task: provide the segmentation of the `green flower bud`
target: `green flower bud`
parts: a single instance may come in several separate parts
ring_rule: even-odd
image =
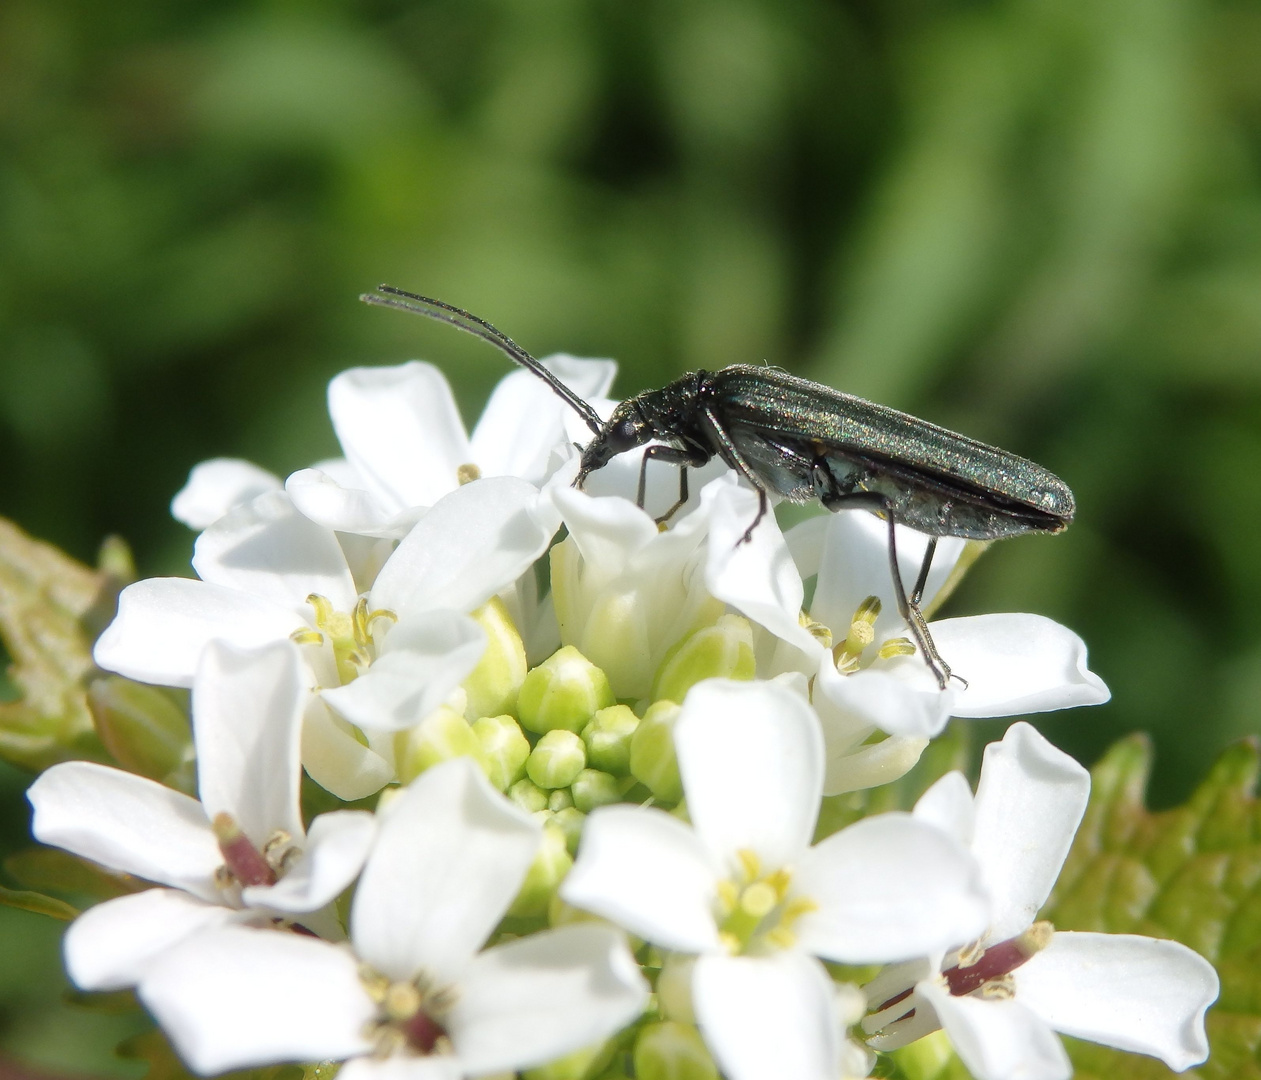
[[[510,786],[506,793],[511,801],[528,813],[534,813],[547,810],[548,793],[540,788],[527,778],[522,778]]]
[[[695,631],[684,638],[668,651],[655,680],[653,697],[682,703],[688,690],[699,681],[713,677],[747,680],[754,679],[756,670],[751,623],[739,615],[727,614],[720,617],[715,624]]]
[[[571,790],[574,804],[580,811],[587,813],[599,806],[619,802],[624,792],[622,783],[610,773],[588,768],[581,771],[571,784]]]
[[[691,989],[696,957],[677,953],[668,953],[663,962],[656,983],[658,1005],[662,1018],[690,1024],[695,1024]]]
[[[679,705],[669,700],[662,700],[650,705],[631,738],[630,766],[632,775],[649,789],[657,799],[669,804],[676,804],[682,797],[682,788],[672,738],[672,729],[681,710]]]
[[[541,1067],[527,1070],[522,1073],[522,1080],[589,1080],[599,1074],[608,1066],[616,1049],[616,1041],[607,1040],[599,1044],[574,1051]]]
[[[87,699],[97,733],[105,747],[122,768],[154,780],[178,779],[183,772],[188,785],[175,785],[191,791],[192,734],[188,717],[164,690],[114,675],[93,680],[87,692]]]
[[[523,641],[506,607],[497,596],[471,614],[487,635],[487,648],[477,666],[462,685],[469,696],[465,716],[471,720],[512,712],[528,669]]]
[[[518,894],[509,909],[508,914],[515,917],[535,917],[547,914],[551,900],[573,863],[566,844],[565,835],[561,828],[550,822],[543,829],[543,840]]]
[[[527,739],[516,720],[510,715],[482,716],[472,723],[471,728],[480,746],[488,778],[498,790],[505,791],[525,774],[525,761],[530,754],[530,747]]]
[[[606,674],[571,646],[565,646],[527,674],[517,699],[517,714],[526,730],[542,734],[558,728],[578,733],[599,710],[615,703]]]
[[[643,1027],[637,1039],[633,1053],[634,1070],[637,1080],[718,1080],[719,1073],[698,1031],[694,1026],[673,1021],[664,1021]]]
[[[574,800],[570,791],[566,789],[556,789],[549,792],[548,800],[548,808],[551,812],[556,813],[574,807]]]
[[[630,740],[640,720],[628,706],[619,704],[599,710],[594,717],[582,730],[582,737],[587,750],[588,761],[592,767],[621,776],[629,774]]]
[[[586,815],[574,806],[569,806],[558,810],[554,813],[551,820],[564,833],[567,849],[572,856],[576,854]]]
[[[541,737],[526,761],[526,774],[538,787],[550,789],[568,787],[585,767],[586,761],[585,749],[581,739],[570,730],[556,729],[548,732]]]
[[[401,783],[405,785],[428,768],[443,761],[465,756],[473,758],[486,770],[480,743],[462,714],[448,705],[442,705],[413,728],[398,733],[395,737],[396,772]]]

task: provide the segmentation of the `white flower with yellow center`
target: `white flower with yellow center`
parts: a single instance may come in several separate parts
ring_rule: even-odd
[[[316,780],[345,800],[367,796],[393,778],[392,762],[363,741],[349,725],[385,735],[414,725],[439,706],[478,663],[486,637],[468,614],[514,583],[546,548],[557,525],[554,511],[530,484],[512,477],[496,477],[461,487],[439,500],[393,552],[366,593],[360,595],[336,533],[299,514],[283,491],[265,494],[221,517],[197,539],[193,564],[201,579],[165,578],[141,580],[122,591],[117,616],[97,642],[94,655],[99,666],[145,682],[187,687],[206,644],[218,639],[246,648],[286,639],[298,642],[308,663],[312,689],[323,693],[312,701],[304,733],[303,762]]]
[[[659,810],[625,806],[599,808],[589,816],[576,863],[560,892],[565,902],[602,915],[663,948],[697,956],[692,983],[693,1009],[707,1042],[723,1071],[735,1080],[789,1077],[833,1080],[842,1044],[829,979],[816,957],[857,964],[918,955],[927,942],[950,943],[973,936],[987,924],[988,909],[975,864],[957,842],[906,814],[885,814],[863,820],[811,846],[823,781],[822,741],[816,716],[799,696],[777,684],[708,680],[691,688],[673,733],[691,825]]]

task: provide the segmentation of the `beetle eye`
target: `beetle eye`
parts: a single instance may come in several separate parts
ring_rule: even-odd
[[[634,448],[639,443],[639,426],[631,419],[627,418],[620,421],[609,429],[605,437],[605,442],[615,454]]]

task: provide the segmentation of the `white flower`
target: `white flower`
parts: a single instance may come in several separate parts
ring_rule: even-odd
[[[484,633],[467,614],[516,580],[548,545],[556,524],[554,511],[530,484],[514,478],[497,477],[465,485],[439,500],[388,558],[366,595],[361,597],[336,534],[298,513],[284,492],[267,493],[228,513],[199,535],[192,564],[202,579],[152,578],[128,586],[120,596],[118,614],[95,645],[97,664],[144,682],[188,686],[203,649],[213,639],[248,647],[286,639],[299,640],[322,698],[311,703],[304,737],[303,762],[316,780],[345,800],[367,796],[392,778],[394,771],[385,747],[363,746],[348,724],[387,733],[414,725],[439,706],[475,666],[484,648]]]
[[[650,516],[627,499],[615,496],[595,497],[568,487],[555,486],[550,492],[570,535],[551,550],[552,590],[561,643],[574,646],[607,674],[615,695],[626,700],[648,697],[655,675],[667,651],[689,632],[714,622],[726,609],[704,589],[704,554],[713,494],[731,481],[716,481],[705,488],[700,507],[663,533]]]
[[[285,483],[295,505],[312,519],[338,531],[384,537],[402,537],[425,509],[470,479],[480,476],[517,476],[539,487],[571,453],[565,424],[570,407],[543,381],[525,369],[509,373],[495,388],[470,438],[466,433],[445,376],[431,364],[414,361],[396,367],[355,367],[336,376],[328,387],[329,414],[351,470],[318,467],[296,472]],[[604,394],[612,382],[617,366],[609,360],[584,360],[558,354],[542,362],[583,398]]]
[[[608,927],[586,924],[538,933],[477,952],[508,909],[542,837],[540,826],[493,791],[472,762],[458,758],[427,770],[388,806],[356,893],[350,923],[351,949],[308,938],[226,927],[188,939],[152,967],[140,985],[139,994],[191,1068],[204,1074],[277,1062],[350,1059],[340,1074],[347,1080],[453,1078],[534,1066],[605,1038],[639,1015],[647,1000],[646,987],[620,933]]]
[[[942,948],[986,925],[988,910],[974,865],[957,843],[903,813],[868,818],[811,846],[822,786],[822,742],[816,719],[803,699],[777,684],[707,680],[691,688],[673,733],[692,826],[654,809],[614,806],[595,810],[588,818],[576,864],[560,890],[565,901],[604,916],[666,949],[698,955],[692,984],[693,1006],[705,1038],[723,1070],[736,1080],[790,1076],[804,1080],[835,1077],[842,1048],[829,978],[814,956],[856,964],[916,955],[934,940]]]
[[[981,866],[994,906],[991,926],[980,940],[934,964],[922,960],[883,972],[864,989],[875,1012],[863,1023],[877,1049],[891,1049],[942,1026],[977,1080],[1063,1080],[1071,1075],[1071,1065],[1054,1031],[1159,1058],[1179,1072],[1207,1059],[1204,1013],[1217,996],[1220,983],[1210,963],[1178,942],[1131,935],[1053,931],[1048,923],[1033,923],[1059,873],[1089,799],[1089,773],[1024,722],[1011,726],[1002,742],[987,747],[975,799],[960,773],[950,773],[927,791],[915,808],[915,817],[968,844]]]
[[[889,572],[887,524],[867,511],[847,511],[811,519],[783,537],[773,522],[763,521],[748,544],[736,544],[756,512],[756,495],[737,487],[723,493],[713,512],[707,580],[710,591],[782,640],[774,667],[800,670],[814,678],[813,700],[824,726],[829,768],[824,790],[828,795],[890,781],[912,766],[928,739],[940,732],[949,717],[995,717],[1101,703],[1110,697],[1105,684],[1086,667],[1086,649],[1079,637],[1050,619],[1031,614],[997,614],[933,621],[928,626],[940,652],[957,676],[944,692],[909,643],[882,649],[887,638],[905,634]],[[965,544],[960,539],[940,539],[922,600],[927,608],[949,578]],[[908,590],[916,580],[928,537],[898,525],[897,538],[900,574]],[[800,618],[805,579],[818,575],[808,617],[828,634],[822,639],[803,626]],[[856,617],[868,596],[880,600],[878,616]],[[874,745],[866,742],[876,729],[892,737]]]
[[[296,646],[286,642],[246,653],[217,642],[206,649],[193,686],[193,723],[201,801],[136,775],[90,762],[70,762],[52,766],[35,781],[28,793],[35,810],[32,831],[37,839],[122,872],[169,886],[121,897],[91,908],[70,927],[64,944],[70,977],[83,989],[112,989],[135,984],[151,961],[183,937],[208,927],[242,920],[269,925],[275,918],[292,919],[319,933],[341,933],[327,906],[353,880],[368,853],[375,828],[371,814],[342,810],[316,817],[308,834],[299,811],[299,735],[307,690]]]
[[[172,517],[191,528],[202,531],[234,507],[246,503],[267,492],[280,490],[284,485],[279,477],[243,459],[216,458],[194,465],[184,486],[173,498],[170,506]]]

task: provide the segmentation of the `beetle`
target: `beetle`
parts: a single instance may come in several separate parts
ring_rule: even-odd
[[[828,511],[865,507],[887,522],[890,570],[899,612],[942,690],[953,675],[937,650],[919,607],[939,537],[948,536],[987,541],[1030,532],[1058,533],[1068,526],[1076,512],[1073,494],[1062,480],[1036,463],[904,413],[770,367],[734,364],[713,372],[698,371],[620,402],[607,421],[529,353],[485,320],[445,302],[381,284],[376,293],[360,296],[367,303],[409,311],[451,324],[489,342],[549,384],[584,419],[594,436],[581,453],[575,487],[618,455],[645,445],[638,478],[637,503],[644,506],[648,461],[653,460],[679,465],[679,499],[656,521],[665,523],[688,499],[687,471],[718,457],[752,484],[759,496],[758,511],[739,542],[747,542],[767,512],[771,493],[796,504],[817,500]],[[895,527],[899,523],[930,536],[915,584],[908,594],[898,566]]]

